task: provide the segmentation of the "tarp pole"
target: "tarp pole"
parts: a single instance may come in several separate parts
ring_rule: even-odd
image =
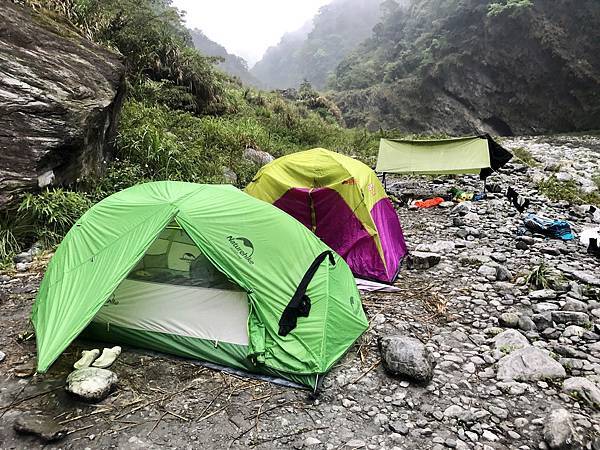
[[[383,172],[383,183],[384,189],[387,193],[386,175],[386,172]]]

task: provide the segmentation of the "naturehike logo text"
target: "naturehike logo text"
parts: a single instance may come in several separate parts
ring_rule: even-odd
[[[243,237],[239,237],[235,238],[231,235],[226,238],[230,244],[240,257],[247,261],[250,264],[254,265],[255,263],[251,256],[254,254],[254,247],[252,243],[249,239]]]

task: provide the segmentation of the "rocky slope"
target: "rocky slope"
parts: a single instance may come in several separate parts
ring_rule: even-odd
[[[216,66],[228,74],[239,79],[243,83],[258,88],[262,87],[261,82],[249,72],[247,62],[242,58],[230,53],[221,45],[211,40],[199,29],[192,29],[190,32],[194,47],[206,56],[218,57],[224,59]]]
[[[69,27],[5,0],[0,5],[0,74],[0,206],[9,202],[15,192],[55,183],[70,183],[82,176],[101,172],[106,153],[110,151],[117,116],[124,93],[124,67],[119,56],[82,38]]]
[[[541,133],[552,131],[600,129],[600,4],[593,0],[583,0],[576,3],[565,0],[534,0],[530,2],[507,2],[522,7],[508,8],[494,15],[490,10],[491,0],[434,0],[410,0],[406,6],[397,7],[375,28],[373,36],[338,66],[333,84],[338,93],[337,99],[349,125],[366,124],[370,129],[395,128],[412,133],[419,132],[460,134],[486,131],[503,135]]]
[[[312,22],[296,32],[284,35],[277,46],[269,48],[263,58],[251,69],[251,73],[259,79],[269,88],[285,89],[299,86],[302,81],[307,80],[319,90],[325,87],[329,77],[339,62],[353,50],[356,46],[370,35],[373,27],[380,18],[380,0],[336,0],[321,8]]]
[[[0,445],[4,448],[42,448],[37,438],[20,436],[10,428],[30,411],[52,417],[69,433],[63,441],[43,448],[109,448],[156,449],[168,447],[336,449],[473,449],[482,450],[531,449],[597,449],[600,444],[600,284],[599,263],[577,240],[564,242],[521,231],[523,218],[500,193],[482,201],[451,208],[416,210],[398,207],[409,248],[438,252],[441,262],[427,270],[402,270],[395,293],[363,293],[362,300],[370,319],[370,329],[324,380],[322,393],[315,397],[305,392],[200,368],[191,361],[127,348],[111,368],[119,377],[118,389],[96,407],[73,398],[64,391],[66,377],[80,350],[102,345],[80,341],[71,346],[47,374],[31,377],[36,345],[24,332],[46,258],[40,257],[25,271],[0,277],[0,349],[7,357],[0,356]],[[568,173],[600,164],[600,140],[596,137],[564,137],[556,138],[521,138],[504,141],[505,146],[527,148],[540,163],[534,168],[514,162],[489,182],[512,187],[531,200],[531,211],[554,218],[569,219],[576,232],[600,224],[582,208],[562,202],[552,202],[538,192],[534,179],[556,174],[556,161],[565,158],[559,169]],[[389,180],[389,189],[398,196],[444,194],[452,185],[476,192],[482,186],[477,176],[435,179],[405,178]],[[380,353],[379,338],[397,335],[418,338],[427,348],[404,337],[415,349],[410,359],[403,357],[400,349],[395,361],[412,369],[412,375],[427,382],[388,375],[380,361],[389,351],[388,344]],[[525,276],[543,260],[557,283],[544,290],[526,285]],[[427,354],[427,365],[419,360]]]

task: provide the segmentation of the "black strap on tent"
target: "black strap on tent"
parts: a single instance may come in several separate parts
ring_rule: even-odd
[[[279,322],[279,335],[284,336],[288,335],[297,326],[297,317],[308,317],[311,307],[311,301],[306,292],[308,286],[312,280],[322,262],[323,262],[328,255],[331,265],[335,265],[334,255],[332,251],[328,250],[318,255],[301,280],[292,298],[283,312]]]

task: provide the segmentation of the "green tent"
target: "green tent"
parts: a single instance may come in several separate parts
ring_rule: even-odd
[[[376,167],[376,171],[382,173],[415,174],[479,174],[484,178],[507,163],[513,157],[510,153],[499,145],[488,135],[434,140],[401,140],[381,139]]]
[[[36,332],[39,372],[45,372],[71,342],[82,333],[87,337],[152,349],[232,367],[246,371],[276,376],[315,388],[321,375],[326,373],[368,327],[354,279],[348,265],[304,226],[274,206],[254,198],[230,186],[169,182],[155,182],[132,187],[109,197],[94,206],[74,225],[58,248],[48,268],[34,305],[32,319]]]

